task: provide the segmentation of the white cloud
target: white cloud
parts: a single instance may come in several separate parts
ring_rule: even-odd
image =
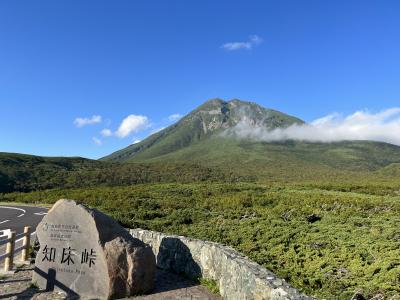
[[[221,47],[222,48],[226,50],[231,51],[243,49],[250,50],[255,46],[256,46],[262,43],[263,41],[263,39],[256,35],[251,35],[247,41],[235,42],[231,42],[223,44]]]
[[[270,130],[258,125],[254,125],[251,121],[244,118],[234,127],[224,132],[224,134],[234,136],[241,138],[248,138],[256,140],[268,141],[291,140],[297,140],[315,142],[330,142],[350,140],[367,140],[385,142],[400,146],[400,108],[391,108],[378,113],[371,113],[367,111],[358,111],[348,116],[344,117],[339,114],[333,114],[317,119],[309,124],[301,125],[294,125],[284,129],[281,128]]]
[[[93,115],[92,117],[88,118],[84,117],[86,118],[79,117],[75,119],[73,123],[74,123],[75,126],[80,128],[81,127],[88,125],[90,125],[97,124],[102,122],[102,117],[99,115]]]
[[[178,113],[174,113],[176,114],[173,114],[169,116],[168,115],[168,120],[172,122],[174,122],[182,118],[182,115]]]
[[[92,140],[96,145],[101,146],[102,144],[102,142],[99,138],[93,137]]]
[[[104,128],[106,129],[104,129],[100,132],[103,137],[107,137],[112,136],[113,133],[112,132],[110,129]]]
[[[136,144],[142,141],[139,139],[135,139],[132,143],[132,144]]]
[[[147,117],[145,116],[139,115],[135,115],[131,114],[123,120],[119,127],[117,131],[115,132],[116,136],[123,138],[129,135],[129,134],[138,132],[145,129],[150,126],[149,125],[149,121]]]
[[[223,48],[230,51],[242,49],[246,49],[249,50],[253,47],[252,46],[250,42],[231,42],[223,45],[222,48]]]

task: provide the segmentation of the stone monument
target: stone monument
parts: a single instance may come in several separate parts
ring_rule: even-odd
[[[32,282],[42,289],[51,290],[60,290],[69,294],[91,299],[99,299],[120,298],[150,292],[154,286],[155,266],[155,257],[150,247],[138,239],[134,238],[121,226],[111,218],[97,210],[89,208],[72,200],[59,200],[52,208],[39,224],[36,231],[40,246],[36,259]]]

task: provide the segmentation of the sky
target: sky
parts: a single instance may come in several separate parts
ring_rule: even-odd
[[[377,135],[386,130],[400,130],[398,110],[400,106],[400,1],[294,1],[129,1],[72,0],[46,1],[3,0],[0,5],[0,151],[52,156],[77,156],[99,158],[133,143],[164,127],[168,126],[207,100],[216,97],[228,100],[234,98],[256,102],[260,105],[294,115],[312,124],[333,116],[340,116],[339,127],[360,114],[371,116],[372,120],[388,112],[394,112],[390,117],[390,126],[381,128]]]

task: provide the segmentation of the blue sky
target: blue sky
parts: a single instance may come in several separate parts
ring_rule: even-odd
[[[27,1],[9,0],[0,2],[0,151],[48,155],[80,156],[98,158],[145,137],[152,131],[170,124],[169,116],[176,114],[184,115],[209,98],[219,97],[225,99],[238,98],[255,102],[299,117],[309,122],[335,112],[350,115],[359,110],[380,111],[400,106],[400,1],[172,1],[88,1],[84,0],[54,1]],[[101,134],[102,129],[110,129],[108,138]],[[122,121],[131,115],[124,127],[120,128]]]

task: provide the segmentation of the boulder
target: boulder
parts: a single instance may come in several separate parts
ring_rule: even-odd
[[[91,209],[73,200],[59,200],[52,208],[39,224],[36,231],[40,245],[36,258],[32,281],[42,289],[51,290],[60,290],[69,294],[91,299],[99,299],[120,298],[138,294],[148,293],[153,289],[156,264],[154,255],[151,248],[138,239],[133,237],[113,219],[96,209]]]

